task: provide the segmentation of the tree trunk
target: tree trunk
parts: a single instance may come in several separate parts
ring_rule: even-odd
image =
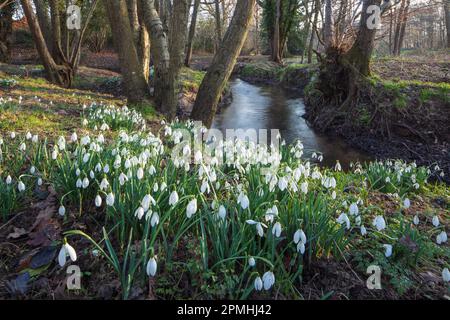
[[[271,59],[272,61],[277,63],[281,63],[280,48],[280,30],[281,8],[281,0],[276,0],[276,7],[275,20],[273,33],[272,40],[272,55]]]
[[[188,67],[190,66],[190,62],[192,57],[193,42],[195,34],[197,21],[199,7],[200,5],[200,0],[195,0],[194,5],[191,22],[190,26],[188,39],[186,49],[185,66]]]
[[[50,18],[49,14],[48,5],[43,1],[45,0],[34,0],[36,11],[36,13],[38,20],[40,26],[48,48],[51,53],[52,51],[53,42],[52,35],[52,27]]]
[[[148,86],[140,65],[137,51],[133,40],[133,34],[130,23],[127,6],[124,0],[107,0],[106,2],[109,13],[110,12],[109,16],[111,20],[110,23],[112,27],[113,35],[119,56],[122,78],[123,76],[123,83],[129,103],[139,103],[145,98],[148,92]]]
[[[215,45],[216,53],[219,48],[222,40],[222,23],[220,9],[220,0],[216,0],[214,1],[215,5],[215,13],[216,33],[216,43]]]
[[[444,1],[443,6],[444,4],[444,14],[445,18],[446,32],[447,48],[450,48],[450,0],[442,0]]]
[[[222,92],[232,72],[244,43],[247,36],[256,0],[237,0],[236,6],[232,20],[219,50],[214,57],[211,65],[200,87],[191,116],[194,120],[202,121],[205,126],[211,127]]]
[[[331,0],[326,0],[325,7],[325,11],[324,32],[324,38],[325,48],[326,50],[332,46],[333,46],[333,16]]]
[[[45,40],[43,36],[36,16],[31,5],[29,0],[21,0],[22,7],[25,15],[27,19],[32,36],[38,52],[43,64],[48,80],[53,83],[61,85],[65,87],[70,87],[72,83],[73,79],[73,71],[71,67],[67,65],[58,65],[53,58],[50,53],[46,45]]]
[[[312,63],[312,56],[313,52],[314,38],[316,33],[318,20],[318,17],[320,9],[320,0],[316,0],[314,6],[314,17],[313,24],[311,30],[311,35],[308,47],[308,56],[307,60],[309,64]]]
[[[11,57],[11,52],[12,30],[12,24],[13,20],[12,19],[14,8],[12,3],[5,5],[0,11],[0,62],[10,63]]]

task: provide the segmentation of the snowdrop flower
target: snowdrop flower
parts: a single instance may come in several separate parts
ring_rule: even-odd
[[[88,188],[89,184],[89,179],[85,177],[82,182],[82,185],[83,189],[84,189]]]
[[[89,161],[90,155],[91,154],[88,153],[84,154],[83,159],[83,163],[87,163]]]
[[[436,239],[436,243],[440,245],[441,244],[447,242],[447,235],[445,231],[442,231],[441,233],[437,235]]]
[[[6,179],[6,184],[8,185],[12,183],[12,179],[10,175],[8,175]]]
[[[227,211],[226,213],[226,209],[222,204],[219,208],[218,215],[220,218],[224,220],[226,217]]]
[[[178,193],[175,191],[174,191],[170,194],[169,199],[169,205],[172,206],[173,206],[178,202],[179,198]]]
[[[156,212],[155,211],[152,215],[151,219],[151,223],[150,221],[152,227],[154,227],[154,226],[159,224],[159,219],[160,221],[159,214]]]
[[[149,277],[154,277],[157,271],[157,262],[155,258],[156,257],[151,257],[153,258],[150,258],[147,264],[146,268],[146,272]]]
[[[335,167],[335,171],[341,171],[342,169],[341,165],[339,161],[337,161]]]
[[[13,139],[16,137],[16,133],[14,131],[10,133],[10,138]]]
[[[128,179],[128,177],[122,172],[119,176],[119,182],[122,187]]]
[[[411,204],[409,199],[407,198],[405,198],[403,202],[403,207],[406,209],[410,208],[410,206]]]
[[[106,190],[109,185],[109,183],[106,178],[103,178],[100,184],[100,190]]]
[[[76,187],[78,188],[82,188],[83,183],[81,179],[77,179],[76,183]]]
[[[254,283],[254,287],[256,291],[261,291],[263,287],[263,283],[262,279],[258,276],[255,280]]]
[[[343,213],[338,217],[337,222],[342,225],[345,224],[346,224],[346,229],[350,229],[350,221],[348,216],[346,215],[348,214]]]
[[[414,225],[418,225],[420,221],[418,215],[415,215],[413,219],[413,221]]]
[[[30,169],[30,172],[33,176],[35,174],[36,170],[36,169],[33,165]]]
[[[106,174],[108,174],[110,170],[110,168],[108,164],[106,164],[103,169],[103,172]]]
[[[364,236],[367,234],[367,231],[364,225],[362,226],[361,227],[360,232],[361,230],[361,235]]]
[[[440,223],[439,218],[438,216],[433,216],[432,221],[433,226],[438,227]]]
[[[193,214],[195,214],[197,211],[197,199],[194,199],[190,201],[187,206],[186,211],[187,218],[191,218]]]
[[[385,255],[386,257],[390,257],[392,254],[392,249],[393,249],[392,245],[388,244],[384,244],[383,246],[385,249]]]
[[[283,191],[287,188],[288,184],[288,182],[286,178],[285,177],[281,177],[283,178],[280,178],[278,182],[278,186],[281,191]]]
[[[384,230],[386,228],[386,224],[385,219],[381,216],[376,216],[373,221],[373,226],[375,226],[378,231]]]
[[[142,167],[139,167],[137,171],[137,174],[136,175],[139,180],[141,180],[144,176],[144,171]]]
[[[145,213],[144,209],[142,207],[138,207],[140,208],[136,209],[135,214],[134,213],[135,217],[136,217],[140,220],[141,220]]]
[[[262,278],[264,288],[266,291],[270,289],[273,285],[275,282],[275,277],[273,273],[274,272],[269,271],[265,273],[264,274]]]
[[[241,193],[238,198],[238,204],[240,204],[243,210],[247,209],[249,206],[249,200],[248,196],[242,193]]]
[[[305,243],[301,241],[297,244],[297,251],[303,255],[305,252]]]
[[[39,138],[38,139],[38,135],[33,135],[32,140],[33,143],[37,143]]]
[[[149,169],[149,174],[152,175],[156,173],[156,170],[154,166],[152,164],[151,167]]]
[[[59,208],[58,213],[60,216],[64,216],[66,212],[66,211],[65,207],[61,205]]]
[[[26,149],[26,145],[27,144],[23,143],[19,146],[19,150],[21,151],[25,151]]]
[[[30,132],[28,131],[26,135],[26,139],[29,140],[33,137],[32,136]]]
[[[304,192],[304,194],[308,193],[308,182],[303,182],[300,187],[300,188],[303,194]]]
[[[76,142],[78,140],[78,136],[77,136],[76,132],[73,132],[71,136],[71,140],[72,142]]]
[[[76,176],[78,177],[81,173],[80,169],[78,167],[75,172]]]
[[[95,199],[95,203],[96,207],[100,207],[102,204],[102,199],[100,195],[97,195]]]
[[[143,207],[144,211],[148,211],[150,207],[151,204],[156,205],[156,201],[154,199],[151,195],[147,194],[143,199],[141,202],[141,206]]]
[[[25,191],[25,187],[26,188],[24,183],[21,181],[19,181],[18,186],[18,191],[21,192]]]
[[[295,244],[298,244],[301,240],[301,242],[306,243],[307,239],[305,234],[303,230],[299,229],[294,233],[294,237],[293,240]]]
[[[42,178],[38,178],[37,183],[38,186],[42,186],[43,182]]]
[[[448,268],[444,268],[442,272],[442,277],[444,282],[450,282],[450,272]]]
[[[113,193],[109,193],[106,198],[106,202],[108,206],[113,206],[115,201],[115,197]]]
[[[256,262],[254,258],[252,257],[250,257],[248,263],[250,267],[254,267],[256,264]]]
[[[68,255],[72,261],[75,262],[77,259],[77,255],[75,249],[66,242],[61,248],[58,257],[58,262],[60,266],[60,267],[64,267],[65,263],[66,265],[66,259]]]
[[[276,222],[273,227],[272,230],[272,234],[276,236],[276,237],[280,237],[282,230],[281,224],[278,222]]]
[[[357,203],[352,203],[349,208],[349,211],[350,215],[358,215],[359,211],[359,209]]]

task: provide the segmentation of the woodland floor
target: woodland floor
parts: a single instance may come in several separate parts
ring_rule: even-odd
[[[91,298],[108,299],[119,297],[119,283],[109,266],[102,260],[94,257],[80,258],[79,264],[82,269],[97,271],[84,274],[88,286],[76,293],[65,291],[66,274],[56,265],[50,263],[57,256],[57,249],[49,245],[53,240],[60,239],[62,230],[75,229],[84,230],[95,238],[100,238],[101,231],[96,222],[96,208],[90,208],[91,215],[84,215],[82,219],[68,219],[65,225],[53,216],[58,206],[55,194],[51,191],[44,199],[32,201],[26,204],[27,209],[18,213],[10,220],[0,225],[0,298],[69,299]],[[0,132],[16,131],[23,132],[30,130],[55,137],[63,132],[70,132],[81,127],[73,120],[78,118],[82,110],[81,106],[92,101],[103,101],[120,105],[125,103],[120,91],[120,78],[117,57],[109,51],[98,55],[86,54],[83,59],[85,66],[81,68],[73,89],[64,89],[48,84],[42,77],[42,70],[37,66],[33,53],[26,50],[15,55],[14,65],[0,64],[0,78],[12,75],[21,76],[18,85],[12,88],[0,88],[0,95],[24,100],[20,110],[2,110],[0,117]],[[355,254],[344,261],[324,260],[318,261],[309,266],[304,276],[304,284],[299,290],[304,299],[411,299],[442,298],[448,295],[447,288],[441,283],[440,272],[431,266],[423,268],[413,275],[407,275],[408,285],[396,283],[406,277],[398,270],[386,277],[384,290],[370,291],[365,286],[365,266],[361,264],[361,257],[371,253],[366,250],[355,248]],[[385,79],[419,80],[430,82],[449,82],[449,64],[440,62],[414,62],[406,60],[377,60],[373,69]],[[201,274],[189,274],[184,270],[174,270],[171,274],[165,275],[157,284],[149,282],[150,291],[146,293],[140,288],[133,288],[131,299],[154,299],[158,298],[173,299],[181,297],[210,298],[209,293],[191,290],[193,282],[209,286]],[[412,201],[418,204],[409,210],[407,214],[429,216],[430,211],[440,212],[446,219],[444,223],[448,229],[449,200],[448,188],[431,188]],[[395,201],[385,194],[373,193],[370,200],[371,204],[381,207],[386,214],[395,210]],[[184,247],[176,255],[187,263],[199,263],[193,245]],[[159,119],[152,106],[139,106],[151,126],[158,126]],[[26,269],[32,270],[37,280],[25,287],[19,273]],[[210,57],[195,57],[192,65],[197,69],[205,69]],[[198,84],[198,74],[186,74],[185,84],[194,87]],[[81,253],[83,247],[87,251],[89,245],[84,239],[73,243]],[[264,57],[242,57],[241,62],[265,61]],[[254,294],[251,298],[255,299],[268,298]],[[290,297],[275,295],[275,299],[286,299]],[[32,64],[22,67],[16,65],[25,62]]]

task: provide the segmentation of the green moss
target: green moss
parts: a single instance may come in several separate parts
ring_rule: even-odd
[[[181,84],[185,90],[192,91],[197,91],[199,88],[203,80],[206,73],[202,71],[198,71],[188,68],[184,67],[181,72],[180,76],[180,80]]]
[[[274,63],[266,62],[258,62],[254,63],[246,64],[241,71],[241,76],[249,78],[263,79],[267,80],[274,79],[279,79],[280,75],[282,71],[282,67]]]

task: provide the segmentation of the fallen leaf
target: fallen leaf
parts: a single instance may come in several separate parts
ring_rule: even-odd
[[[20,228],[14,227],[14,232],[10,233],[7,237],[7,239],[16,239],[21,237],[22,236],[27,234],[27,232],[24,228]]]

